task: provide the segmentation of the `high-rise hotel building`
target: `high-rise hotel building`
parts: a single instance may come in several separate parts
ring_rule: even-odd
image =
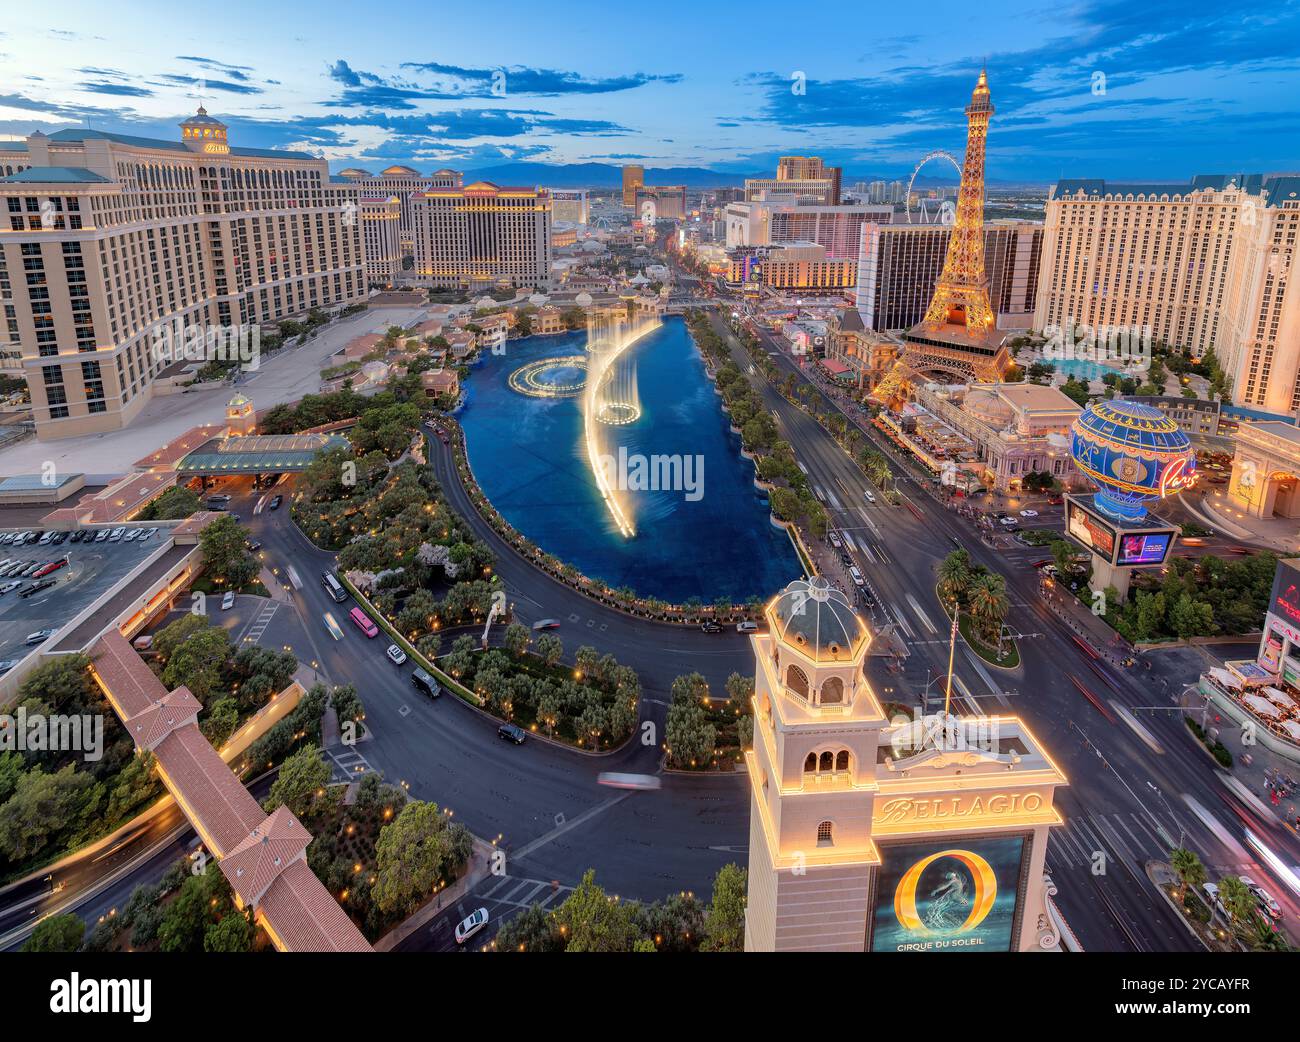
[[[340,176],[356,183],[363,197],[396,197],[400,205],[399,233],[400,245],[405,255],[411,255],[413,247],[413,220],[412,199],[417,194],[436,189],[459,188],[463,182],[463,176],[459,171],[443,168],[426,177],[407,165],[392,165],[376,175],[359,168],[349,168],[340,172]]]
[[[366,277],[369,284],[390,285],[402,270],[403,250],[400,237],[401,201],[397,196],[363,196],[359,200],[359,212],[362,224]]]
[[[820,157],[785,156],[778,159],[776,178],[745,179],[745,200],[749,202],[789,197],[788,201],[804,205],[820,205],[835,206],[841,202],[841,168],[826,166]]]
[[[639,165],[627,165],[622,168],[622,202],[625,207],[635,207],[637,190],[645,185],[645,176],[644,167]]]
[[[1300,220],[1300,176],[1199,175],[1184,183],[1118,183],[1092,179],[1064,180],[1056,185],[1047,204],[1039,294],[1033,326],[1038,329],[1086,326],[1099,334],[1113,330],[1148,330],[1151,338],[1201,357],[1213,346],[1222,368],[1232,377],[1231,396],[1236,404],[1284,415],[1300,410],[1300,290],[1290,278]]]
[[[435,287],[476,289],[494,286],[549,289],[551,258],[551,202],[545,189],[499,186],[482,180],[460,188],[433,189],[413,197],[414,234],[414,273],[422,282]]]
[[[181,125],[180,141],[141,138],[81,129],[32,134],[23,142],[0,142],[0,165],[25,165],[25,170],[0,179],[0,293],[8,335],[17,333],[39,438],[53,438],[113,430],[128,425],[150,399],[153,382],[175,357],[157,350],[160,331],[244,328],[366,299],[364,259],[355,188],[332,181],[326,162],[301,153],[234,147],[229,142],[226,126],[202,110]]]
[[[943,267],[952,230],[943,224],[909,225],[869,223],[862,225],[857,270],[856,307],[867,330],[880,331],[910,328],[924,317]],[[1034,311],[1044,226],[1030,221],[997,221],[984,225],[985,264],[989,279],[989,297],[1000,326],[1027,325]]]

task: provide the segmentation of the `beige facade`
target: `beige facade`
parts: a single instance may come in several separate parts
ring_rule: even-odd
[[[726,247],[731,248],[777,244],[799,241],[817,243],[826,247],[829,256],[835,259],[858,259],[863,226],[868,223],[889,224],[893,218],[892,208],[881,206],[852,205],[830,206],[809,206],[760,202],[731,202],[723,210]]]
[[[777,172],[774,178],[745,179],[745,201],[775,200],[783,196],[797,204],[834,206],[840,204],[841,184],[841,168],[826,166],[820,157],[785,156],[778,159]]]
[[[950,719],[945,732],[940,718],[888,721],[862,670],[873,637],[841,593],[819,578],[791,583],[766,609],[770,632],[752,637],[756,660],[753,749],[745,755],[752,796],[745,951],[844,951],[955,949],[1028,950],[1056,948],[1058,941],[1048,918],[1043,872],[1049,829],[1062,821],[1053,806],[1054,789],[1066,780],[1021,723],[1013,718]],[[904,928],[925,899],[916,887],[925,866],[946,858],[971,868],[973,889],[959,890],[950,878],[954,921],[949,929],[918,920],[901,934],[887,921],[892,909],[902,907]],[[1012,864],[993,868],[991,848],[1010,850]],[[931,851],[916,861],[918,847]]]
[[[400,236],[401,202],[397,196],[363,196],[359,204],[362,225],[366,276],[368,283],[386,285],[392,283],[402,270],[403,253]]]
[[[1057,184],[1048,203],[1034,328],[1042,330],[1080,324],[1095,331],[1148,330],[1151,338],[1202,357],[1213,348],[1230,382],[1234,403],[1279,414],[1293,414],[1300,406],[1300,291],[1289,277],[1300,227],[1300,176],[1201,175],[1181,184],[1119,184],[1096,180],[1066,180]]]
[[[475,288],[497,285],[519,288],[549,288],[552,251],[550,200],[545,190],[501,186],[481,181],[459,188],[436,189],[414,196],[414,272],[420,280],[434,287]]]
[[[857,260],[829,258],[825,247],[814,243],[795,243],[783,246],[773,246],[762,250],[756,259],[741,253],[733,254],[729,260],[728,281],[739,284],[747,279],[778,290],[793,292],[822,293],[851,291],[857,282]]]
[[[17,330],[39,438],[54,438],[113,430],[128,425],[149,400],[156,380],[179,361],[208,360],[214,336],[226,356],[248,353],[250,334],[266,323],[366,299],[361,225],[355,218],[355,188],[331,180],[326,163],[305,154],[233,147],[225,126],[201,110],[182,126],[180,141],[144,139],[88,130],[63,130],[49,137],[37,131],[19,146],[0,142],[0,164],[23,162],[28,168],[0,181],[0,283],[8,334]],[[196,333],[209,342],[185,345]]]
[[[377,175],[361,168],[349,168],[341,171],[340,176],[356,183],[363,196],[395,196],[399,201],[400,209],[399,232],[400,245],[404,255],[412,255],[414,236],[414,222],[413,199],[417,194],[437,189],[453,189],[461,187],[464,178],[460,172],[445,168],[426,176],[408,166],[395,165],[386,168]]]
[[[645,183],[645,177],[644,168],[639,165],[627,165],[622,168],[622,201],[624,206],[631,207],[635,206],[637,189],[643,187]]]
[[[1300,427],[1276,420],[1241,424],[1235,438],[1235,452],[1228,490],[1230,500],[1250,516],[1262,518],[1300,518]]]

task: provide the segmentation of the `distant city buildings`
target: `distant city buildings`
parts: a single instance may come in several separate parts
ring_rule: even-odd
[[[585,225],[589,223],[590,211],[587,189],[568,189],[550,188],[546,190],[552,204],[552,217],[555,222],[566,222],[574,224]]]
[[[842,173],[840,167],[827,167],[819,157],[786,156],[778,159],[776,178],[745,179],[745,200],[750,202],[789,197],[788,201],[799,204],[835,206],[840,203]]]
[[[1063,180],[1056,185],[1047,204],[1040,294],[1033,324],[1037,329],[1077,324],[1099,332],[1128,329],[1149,330],[1152,339],[1201,357],[1213,348],[1224,371],[1231,377],[1231,395],[1237,404],[1281,415],[1293,415],[1300,406],[1300,290],[1290,276],[1300,224],[1300,176],[1198,175],[1183,183],[1120,183],[1086,179]]]
[[[863,225],[870,222],[888,224],[893,218],[893,209],[880,206],[854,205],[833,206],[744,201],[727,203],[724,212],[726,246],[733,247],[777,245],[798,242],[813,242],[826,247],[828,257],[836,259],[857,259]]]
[[[550,288],[551,250],[551,203],[545,189],[499,186],[482,180],[462,187],[436,188],[415,196],[412,201],[414,236],[414,273],[419,280],[433,287],[474,289],[494,286]]]
[[[677,186],[641,186],[636,189],[634,203],[634,213],[637,218],[642,218],[648,214],[652,214],[655,220],[663,219],[684,220],[686,216],[686,186]]]
[[[627,165],[622,168],[622,200],[625,207],[635,207],[637,189],[645,185],[645,176],[644,167],[637,165]]]
[[[778,291],[809,294],[842,293],[852,289],[857,280],[857,261],[830,258],[825,247],[815,243],[792,243],[785,245],[732,251],[729,258],[728,282],[738,285],[745,284],[765,286]]]
[[[0,287],[10,344],[16,332],[39,438],[55,438],[114,430],[128,425],[152,397],[155,381],[171,366],[194,330],[246,330],[308,312],[364,302],[367,286],[356,185],[331,179],[327,163],[304,153],[238,147],[229,143],[227,127],[201,109],[181,125],[180,140],[150,139],[82,129],[32,134],[24,142],[0,142],[0,164],[25,168],[0,180],[0,199],[9,224],[0,236]]]

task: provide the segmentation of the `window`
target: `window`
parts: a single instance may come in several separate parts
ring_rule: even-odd
[[[809,753],[804,764],[804,772],[807,773],[815,772],[817,769],[818,759],[816,753]]]
[[[841,704],[844,700],[844,687],[842,679],[838,677],[831,677],[823,683],[820,693],[820,704]]]
[[[817,846],[829,846],[833,845],[833,824],[829,821],[823,821],[818,825],[817,836]]]
[[[837,754],[835,760],[835,771],[847,771],[849,768],[849,752],[846,750],[840,750]]]
[[[806,674],[798,666],[790,665],[787,670],[786,687],[794,694],[806,701],[809,693],[809,682]]]
[[[820,756],[818,767],[819,771],[828,772],[833,770],[834,757],[830,751],[824,751]]]

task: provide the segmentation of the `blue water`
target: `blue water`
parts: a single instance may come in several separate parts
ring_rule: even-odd
[[[487,354],[468,382],[466,403],[459,417],[466,434],[470,462],[479,483],[493,504],[520,532],[548,552],[616,588],[627,585],[639,594],[679,603],[695,596],[709,602],[721,596],[743,601],[752,596],[766,598],[802,573],[788,535],[770,524],[766,496],[753,486],[753,464],[739,456],[740,439],[733,433],[682,319],[668,316],[662,328],[643,337],[628,353],[636,365],[643,416],[632,425],[604,428],[612,454],[623,444],[629,453],[703,455],[702,497],[689,502],[682,491],[629,491],[624,493],[635,520],[637,536],[626,540],[613,523],[592,478],[582,444],[581,398],[541,399],[522,396],[507,387],[508,374],[533,359],[582,353],[586,333],[508,341],[504,356]]]
[[[1107,373],[1118,373],[1122,375],[1132,375],[1139,379],[1142,375],[1136,373],[1130,374],[1122,368],[1111,366],[1107,366],[1085,359],[1053,359],[1047,360],[1058,372],[1089,380],[1099,380]]]

